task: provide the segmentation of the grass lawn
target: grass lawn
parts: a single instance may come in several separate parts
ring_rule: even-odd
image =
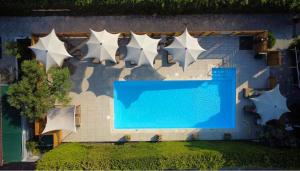
[[[120,169],[122,170],[127,169],[199,169],[242,168],[286,169],[300,169],[300,149],[276,149],[265,147],[255,143],[236,141],[195,141],[193,142],[165,142],[155,143],[147,142],[127,143],[122,145],[101,143],[99,144],[90,144],[68,143],[64,144],[57,148],[45,154],[37,165],[37,169],[41,170],[48,169]]]

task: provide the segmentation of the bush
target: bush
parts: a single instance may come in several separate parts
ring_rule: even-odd
[[[297,0],[288,0],[290,1],[282,0],[258,0],[252,1],[230,0],[121,0],[63,0],[59,1],[49,0],[43,0],[39,1],[33,0],[27,0],[25,4],[23,0],[13,0],[15,1],[1,0],[0,13],[3,17],[3,15],[73,15],[129,15],[146,14],[151,15],[155,14],[168,15],[193,14],[210,13],[277,13],[295,13],[300,12],[299,1]],[[69,12],[52,12],[45,13],[39,12],[39,13],[32,11],[34,9],[69,9]]]
[[[199,132],[193,132],[189,134],[187,138],[187,141],[195,141],[199,139]]]
[[[224,133],[224,135],[223,139],[226,140],[231,140],[232,136],[230,133]]]
[[[272,32],[268,32],[268,47],[269,49],[273,48],[274,44],[275,46],[276,40],[276,39],[273,33]]]
[[[87,156],[88,149],[84,146],[80,144],[74,143],[70,143],[68,144],[63,144],[61,145],[57,148],[48,152],[38,161],[37,165],[37,169],[40,170],[81,170],[85,168],[85,164],[87,161],[88,154]]]
[[[70,101],[68,94],[71,88],[71,82],[70,75],[68,69],[64,69],[52,68],[47,75],[44,68],[42,68],[36,60],[25,60],[22,64],[21,68],[22,72],[21,80],[11,86],[8,91],[8,101],[11,106],[19,110],[21,114],[27,118],[32,121],[38,118],[43,118],[45,114],[52,108],[53,108],[56,100],[61,103],[66,104]]]
[[[259,139],[262,144],[272,147],[296,147],[299,143],[299,141],[293,133],[286,130],[285,129],[285,125],[276,120],[272,120],[272,122],[268,122],[267,125],[264,125],[260,133]]]
[[[126,136],[125,134],[123,138],[125,142],[129,142],[131,139],[131,137],[128,133]]]
[[[152,138],[154,142],[161,142],[162,140],[162,135],[160,134],[156,134],[156,136],[155,134],[153,138]]]
[[[209,169],[232,168],[255,168],[300,169],[300,149],[274,149],[262,146],[254,143],[230,141],[231,142],[217,141],[195,141],[193,142],[172,142],[150,143],[143,142],[135,143],[127,143],[123,145],[103,144],[77,144],[72,143],[64,144],[53,150],[43,155],[42,159],[37,162],[37,170],[67,170],[71,169],[98,170],[155,170],[178,169]]]
[[[299,51],[300,47],[300,36],[298,36],[298,37],[293,40],[293,41],[289,46],[290,49],[294,49],[296,46]]]
[[[39,150],[37,142],[31,140],[26,142],[26,147],[27,151],[32,153],[34,155],[40,155],[40,150]]]

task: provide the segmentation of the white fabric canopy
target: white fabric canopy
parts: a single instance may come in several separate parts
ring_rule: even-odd
[[[255,104],[257,113],[260,115],[262,124],[264,124],[268,121],[274,119],[279,119],[282,114],[289,111],[286,104],[286,98],[280,94],[279,84],[275,88],[269,91],[267,91],[263,92],[260,96],[253,98],[251,98]]]
[[[157,55],[158,55],[157,48],[160,39],[155,39],[151,38],[147,35],[146,34],[142,35],[138,35],[131,32],[131,39],[128,45],[127,46],[127,57],[124,59],[127,61],[131,61],[137,64],[138,65],[150,65],[153,67],[154,60]]]
[[[116,63],[115,55],[118,48],[118,39],[120,34],[112,34],[104,30],[100,32],[96,32],[92,30],[91,29],[91,34],[89,40],[87,41],[88,51],[87,56],[86,54],[85,58],[98,58],[100,62],[101,61],[105,60],[109,60]]]
[[[58,66],[62,66],[64,59],[71,57],[72,57],[66,50],[64,44],[65,43],[60,40],[59,40],[55,33],[55,30],[53,29],[50,34],[44,37],[40,38],[39,39],[37,43],[32,46],[28,47],[35,53],[36,57],[36,59],[44,64],[46,68],[46,71],[53,66],[58,65]]]
[[[168,51],[169,55],[170,53],[173,57],[175,62],[176,61],[179,62],[179,66],[180,64],[183,68],[184,71],[191,63],[195,62],[200,54],[206,50],[199,45],[198,40],[198,39],[193,37],[189,34],[187,29],[185,29],[185,31],[180,36],[176,37],[175,38],[173,42],[168,46],[164,48]]]
[[[75,106],[67,106],[69,107],[59,108],[55,108],[51,110],[47,113],[47,122],[45,128],[42,133],[43,134],[51,131],[60,130],[66,130],[74,132],[76,132],[75,117]]]

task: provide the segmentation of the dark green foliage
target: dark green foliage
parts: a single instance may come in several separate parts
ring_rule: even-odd
[[[50,76],[47,75],[44,68],[39,65],[37,61],[33,60],[31,61],[23,61],[21,68],[22,72],[22,76],[21,80],[14,84],[9,87],[8,94],[8,101],[11,106],[19,110],[22,115],[26,116],[29,120],[33,120],[37,118],[42,118],[48,110],[54,107],[55,101],[61,102],[66,104],[69,100],[68,93],[71,87],[71,82],[69,72],[67,69],[53,69],[48,73],[51,73]],[[50,80],[49,82],[48,77]]]
[[[106,144],[78,144],[72,143],[64,144],[57,148],[45,154],[37,165],[37,170],[70,169],[103,170],[132,170],[136,169],[140,170],[189,169],[209,169],[232,168],[261,168],[268,169],[272,168],[291,169],[300,169],[300,149],[275,149],[262,146],[255,143],[230,141],[231,142],[217,141],[194,141],[192,142],[170,142],[152,143],[148,142],[130,143],[126,143],[122,145]]]
[[[53,69],[50,69],[49,73],[51,77],[51,82],[50,80],[51,88],[51,92],[53,92],[53,96],[57,99],[59,103],[67,104],[70,100],[70,98],[68,95],[69,91],[70,92],[72,85],[71,81],[70,80],[70,73],[68,69],[68,68],[59,69],[55,68],[51,68]]]
[[[289,47],[290,49],[294,49],[296,46],[299,51],[300,47],[300,36],[298,36],[298,37],[294,39],[292,43],[291,43]]]
[[[162,135],[161,134],[157,134],[155,135],[154,135],[152,139],[153,139],[154,142],[161,142],[162,140]]]
[[[262,144],[272,147],[296,147],[299,143],[299,141],[293,133],[294,132],[289,132],[284,129],[285,128],[278,127],[271,125],[267,125],[263,126],[259,139]]]
[[[36,9],[69,9],[71,12],[63,13],[37,13],[41,15],[114,15],[151,14],[173,15],[184,14],[218,13],[271,13],[275,12],[280,13],[295,13],[300,11],[300,0],[255,0],[251,1],[247,0],[62,0],[58,1],[54,0],[27,0],[25,3],[24,0],[16,0],[12,1],[4,0],[0,0],[1,5],[0,10],[0,15],[32,15],[37,14],[31,10]]]
[[[26,141],[26,147],[27,151],[32,153],[34,155],[40,155],[40,150],[39,150],[37,142],[32,140],[28,140],[30,141]]]
[[[126,136],[125,134],[123,138],[125,142],[129,142],[131,139],[131,137],[128,133]]]
[[[231,140],[232,136],[231,137],[231,133],[224,133],[224,140]]]
[[[268,48],[270,49],[275,45],[276,41],[276,39],[272,32],[268,32]]]
[[[10,86],[8,93],[8,101],[10,104],[12,106],[19,110],[20,110],[21,114],[27,117],[28,119],[33,120],[34,118],[38,118],[43,117],[46,112],[53,107],[55,99],[51,96],[51,92],[48,85],[46,73],[42,67],[40,67],[36,61],[24,61],[21,66],[22,70],[22,79],[16,83]]]

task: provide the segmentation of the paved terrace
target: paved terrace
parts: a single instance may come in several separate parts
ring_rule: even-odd
[[[235,36],[210,36],[208,37],[200,37],[198,42],[208,51],[201,55],[198,61],[194,63],[184,72],[178,64],[170,65],[172,66],[165,65],[166,53],[160,49],[160,54],[155,63],[155,71],[150,67],[145,66],[137,67],[128,67],[123,60],[118,65],[104,64],[94,64],[89,60],[80,61],[72,58],[71,62],[76,68],[72,78],[74,84],[74,88],[71,94],[73,100],[71,104],[81,105],[82,113],[82,124],[77,133],[64,132],[64,142],[72,141],[87,142],[96,141],[116,141],[122,138],[126,134],[130,134],[133,140],[150,140],[154,135],[158,133],[162,134],[164,140],[185,140],[193,132],[200,132],[200,139],[222,139],[224,132],[231,132],[234,138],[250,138],[254,136],[256,128],[253,116],[246,114],[242,111],[243,106],[250,102],[242,97],[242,88],[247,87],[263,88],[267,86],[267,79],[269,75],[269,71],[264,60],[254,60],[254,51],[239,51],[239,38]],[[237,92],[236,103],[237,107],[236,120],[236,129],[191,129],[137,130],[123,131],[125,130],[115,130],[113,126],[114,113],[113,108],[113,81],[118,80],[180,80],[211,79],[211,68],[221,66],[227,67],[237,67]]]
[[[112,83],[115,80],[142,79],[209,79],[210,68],[225,61],[226,66],[237,67],[237,96],[236,121],[237,125],[236,129],[224,130],[213,130],[211,129],[201,130],[200,135],[200,139],[223,139],[223,132],[231,132],[234,138],[251,138],[254,136],[256,129],[253,116],[242,113],[242,107],[249,102],[242,97],[241,91],[243,87],[250,87],[259,88],[266,87],[269,72],[264,60],[255,60],[253,57],[253,51],[242,51],[238,50],[238,37],[228,36],[212,36],[208,37],[200,37],[198,42],[209,51],[202,55],[200,60],[195,63],[184,73],[178,65],[168,66],[164,66],[163,57],[155,62],[156,73],[153,69],[145,67],[131,68],[125,67],[123,60],[117,65],[105,65],[93,64],[88,61],[81,61],[74,59],[70,61],[77,68],[72,76],[74,83],[74,88],[70,95],[73,97],[72,104],[78,104],[82,105],[82,124],[77,133],[72,133],[64,132],[64,141],[78,141],[82,142],[119,140],[125,133],[113,130],[113,114]],[[190,31],[221,30],[239,30],[268,29],[275,33],[277,40],[276,49],[285,49],[292,38],[292,23],[290,15],[271,15],[203,15],[163,17],[141,16],[110,16],[86,17],[0,17],[0,36],[4,40],[27,36],[34,32],[49,32],[53,27],[58,32],[70,32],[75,31],[86,32],[91,28],[98,31],[104,29],[115,32],[122,31],[182,31],[186,23]],[[133,140],[149,140],[154,134],[159,133],[163,134],[163,139],[168,140],[186,139],[191,132],[200,130],[181,130],[171,131],[166,130],[162,131],[147,131],[147,133],[142,133],[135,131],[130,132]],[[0,60],[2,64],[7,60]],[[161,52],[161,56],[165,55]]]

